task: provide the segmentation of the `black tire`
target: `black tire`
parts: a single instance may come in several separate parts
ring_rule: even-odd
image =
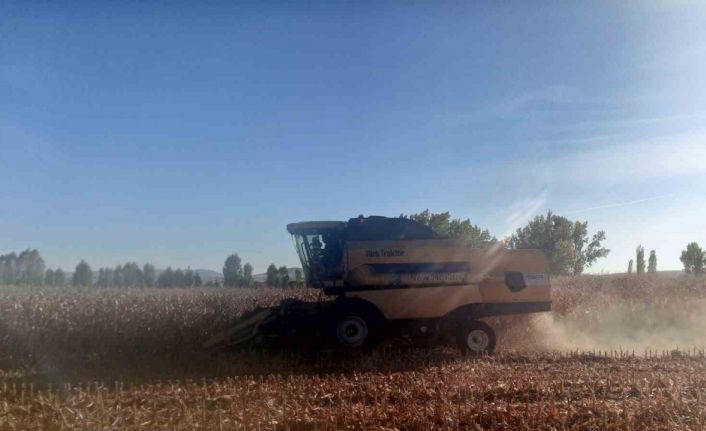
[[[371,328],[368,322],[363,316],[355,314],[348,314],[336,320],[335,327],[335,335],[338,346],[347,350],[356,350],[361,349],[370,343],[371,337]]]
[[[459,348],[463,354],[475,356],[479,356],[487,354],[492,354],[496,345],[496,337],[493,329],[485,323],[480,321],[470,321],[462,324],[457,334],[456,340]]]
[[[377,310],[373,309],[365,304],[346,304],[334,309],[329,320],[329,332],[334,345],[345,351],[371,351],[378,343],[380,334],[378,333],[381,327],[382,320]]]

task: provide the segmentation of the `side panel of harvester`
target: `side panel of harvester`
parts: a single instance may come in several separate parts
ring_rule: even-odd
[[[485,315],[523,313],[549,310],[551,303],[548,264],[542,252],[537,250],[507,250],[495,244],[483,249],[470,247],[466,241],[449,239],[430,240],[376,241],[347,241],[344,254],[345,296],[366,299],[377,307],[387,319],[424,318],[437,318],[466,305],[479,304]]]

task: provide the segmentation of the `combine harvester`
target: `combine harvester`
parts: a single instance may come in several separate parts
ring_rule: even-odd
[[[492,353],[496,343],[493,328],[478,319],[484,317],[550,311],[551,302],[547,260],[540,250],[506,250],[500,243],[474,249],[467,241],[442,237],[428,227],[410,219],[360,216],[346,221],[319,221],[288,224],[287,229],[293,236],[308,287],[318,289],[329,297],[326,301],[308,302],[291,299],[283,301],[279,307],[257,309],[243,316],[229,330],[213,337],[204,347],[212,350],[247,345],[273,344],[287,346],[337,346],[350,350],[365,349],[386,338],[403,336],[428,344],[453,340],[463,352],[474,354]]]

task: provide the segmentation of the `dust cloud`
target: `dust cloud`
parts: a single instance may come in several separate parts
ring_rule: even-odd
[[[499,342],[499,348],[514,350],[633,350],[637,353],[647,350],[702,349],[706,346],[706,287],[703,280],[677,277],[654,279],[631,277],[586,277],[582,279],[561,279],[554,283],[553,312],[497,319]]]

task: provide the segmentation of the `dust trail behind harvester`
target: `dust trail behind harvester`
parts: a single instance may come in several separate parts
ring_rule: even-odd
[[[499,335],[504,341],[499,344],[508,349],[529,350],[608,350],[617,349],[641,351],[648,349],[656,350],[706,348],[706,281],[697,278],[657,276],[650,277],[584,276],[576,278],[559,278],[553,281],[554,293],[553,312],[529,316],[518,316],[499,323]]]

